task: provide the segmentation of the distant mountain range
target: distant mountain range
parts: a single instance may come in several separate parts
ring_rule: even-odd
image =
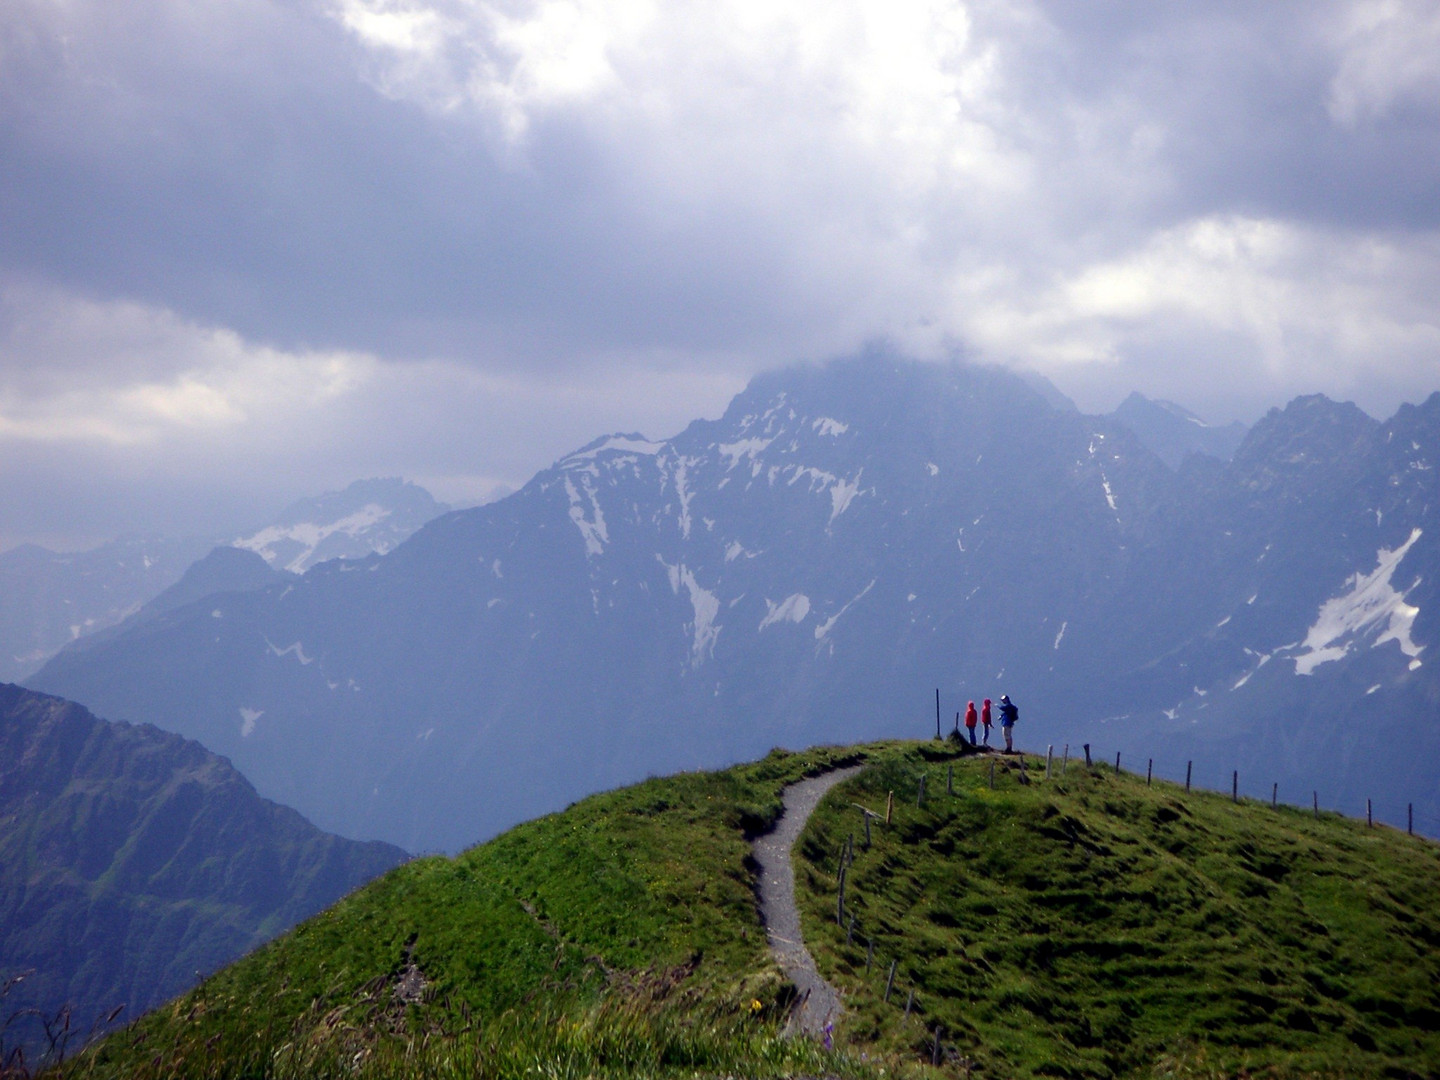
[[[928,366],[874,356],[758,377],[718,421],[698,421],[670,441],[609,435],[564,458],[504,501],[435,519],[387,555],[318,565],[300,578],[185,605],[54,659],[31,683],[117,715],[179,731],[231,756],[265,795],[295,805],[324,828],[416,848],[456,848],[588,792],[655,772],[717,764],[789,745],[922,731],[934,722],[933,688],[942,688],[945,729],[968,698],[1016,696],[1028,745],[1089,741],[1175,774],[1193,756],[1199,781],[1221,786],[1238,767],[1248,791],[1278,780],[1285,798],[1321,797],[1353,811],[1370,792],[1437,822],[1436,678],[1424,650],[1434,640],[1436,460],[1440,458],[1440,395],[1383,423],[1321,397],[1299,399],[1256,424],[1231,460],[1186,451],[1177,470],[1161,459],[1177,448],[1110,417],[1084,417],[1060,398],[998,369]],[[1196,425],[1166,406],[1155,407],[1183,430]]]
[[[271,566],[297,573],[328,558],[352,558],[388,551],[427,521],[450,509],[422,488],[395,478],[357,481],[344,490],[296,502],[263,527],[238,538],[124,538],[81,553],[56,553],[31,544],[0,553],[0,680],[19,679],[35,671],[65,644],[122,622],[180,580],[189,567],[217,545],[227,544],[260,554]]]
[[[47,1049],[41,1018],[55,1022],[66,1005],[71,1006],[72,1051],[117,1005],[125,1007],[114,1020],[123,1023],[196,983],[199,973],[210,973],[405,859],[404,851],[384,843],[359,843],[323,833],[293,811],[266,801],[227,762],[194,743],[154,728],[102,721],[74,704],[0,683],[0,981],[24,975],[3,997],[1,1042],[8,1051],[22,1045],[31,1064]]]

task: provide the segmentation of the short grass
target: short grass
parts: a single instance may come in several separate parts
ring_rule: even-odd
[[[408,863],[63,1066],[71,1077],[617,1078],[834,1076],[873,1080],[930,1075],[936,1025],[941,1029],[942,1073],[951,1076],[1440,1076],[1440,850],[1430,843],[1350,821],[1246,803],[1071,764],[1065,779],[1043,780],[1043,763],[1029,758],[1031,784],[1020,784],[1015,759],[1001,760],[991,791],[988,764],[948,744],[891,743],[784,754],[716,773],[683,774],[592,797],[455,857]],[[793,992],[769,958],[754,899],[749,839],[777,817],[785,783],[862,759],[868,768],[822,801],[797,850],[797,885],[808,941],[823,972],[846,993],[835,1052],[778,1033]],[[835,924],[837,859],[852,835],[855,856],[846,873],[852,940]],[[896,816],[866,847],[857,802],[881,810],[893,790]],[[883,988],[892,960],[898,974],[888,1003]],[[929,796],[916,808],[916,782],[923,771]]]
[[[69,1076],[181,1077],[400,1076],[545,1076],[787,1075],[815,1070],[819,1050],[813,1044],[777,1038],[790,989],[769,958],[754,902],[748,838],[778,817],[784,784],[856,759],[853,751],[820,749],[801,754],[775,753],[759,762],[715,773],[683,774],[592,797],[558,814],[524,824],[455,858],[429,857],[402,866],[75,1059],[62,1070]],[[847,1070],[845,1056],[829,1056],[829,1070]]]
[[[806,937],[822,972],[848,995],[843,1037],[852,1045],[929,1055],[939,1026],[942,1053],[955,1069],[985,1076],[1107,1077],[1136,1075],[1440,1076],[1440,848],[1428,841],[1359,822],[1201,792],[1072,761],[1046,781],[1044,758],[1029,757],[1024,784],[1018,758],[1000,759],[990,788],[991,757],[951,759],[936,743],[887,751],[873,767],[834,790],[812,818],[797,850],[797,882]],[[859,803],[882,813],[890,791],[896,802],[892,826],[873,830],[867,849]],[[837,872],[842,849],[853,842],[853,862],[846,871],[846,928],[837,925]],[[888,1004],[883,997],[892,961],[897,969]],[[920,775],[926,775],[927,800],[916,807]]]

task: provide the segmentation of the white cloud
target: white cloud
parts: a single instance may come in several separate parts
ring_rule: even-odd
[[[1416,105],[1433,115],[1440,110],[1440,4],[1432,0],[1364,0],[1347,6],[1331,26],[1330,38],[1339,60],[1330,88],[1328,107],[1332,118],[1348,126],[1382,117],[1403,105]]]

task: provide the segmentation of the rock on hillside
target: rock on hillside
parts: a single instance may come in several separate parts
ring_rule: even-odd
[[[150,727],[106,722],[76,704],[0,684],[0,978],[33,971],[5,997],[6,1013],[32,1007],[52,1017],[68,1003],[73,1009],[72,1027],[81,1039],[97,1020],[122,1003],[125,1021],[194,984],[198,974],[211,972],[404,860],[404,852],[385,843],[358,843],[321,832],[294,811],[262,799],[230,763],[188,740]],[[32,1054],[43,1047],[36,1017],[3,1032],[7,1048],[19,1040]]]

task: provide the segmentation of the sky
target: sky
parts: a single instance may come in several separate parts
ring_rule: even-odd
[[[404,475],[454,503],[478,502],[606,431],[668,436],[723,406],[759,370],[848,354],[877,343],[924,360],[964,358],[1044,373],[1088,411],[1109,411],[1131,390],[1180,402],[1213,421],[1251,420],[1300,393],[1324,392],[1383,416],[1440,388],[1440,0],[1115,2],[880,0],[53,0],[0,3],[0,550],[27,540],[75,549],[123,533],[212,534],[262,523],[290,501],[372,475]]]

